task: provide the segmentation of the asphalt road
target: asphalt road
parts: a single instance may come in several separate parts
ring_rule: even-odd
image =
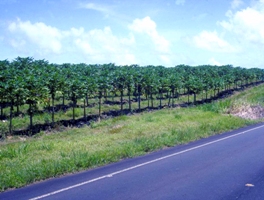
[[[9,199],[15,200],[26,199],[77,199],[112,200],[134,199],[138,200],[171,199],[183,199],[214,200],[221,199],[225,200],[234,199],[249,199],[251,200],[264,199],[264,123],[256,125],[204,139],[185,145],[181,145],[176,147],[156,152],[140,157],[132,159],[127,159],[117,163],[72,175],[52,179],[15,190],[5,192],[0,194],[0,200]]]

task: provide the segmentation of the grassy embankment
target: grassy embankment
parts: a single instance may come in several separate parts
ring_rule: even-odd
[[[241,102],[255,105],[260,104],[264,105],[264,85],[259,86],[234,95],[232,97],[209,104],[201,105],[196,107],[167,109],[146,113],[129,116],[122,116],[101,121],[101,123],[92,123],[90,127],[76,128],[60,128],[60,132],[55,131],[46,135],[43,131],[31,138],[25,137],[12,137],[0,143],[0,191],[15,187],[20,187],[33,182],[51,177],[95,167],[117,161],[124,158],[133,157],[166,147],[185,143],[219,133],[251,124],[256,123],[257,121],[242,119],[228,114],[231,108],[238,108]]]

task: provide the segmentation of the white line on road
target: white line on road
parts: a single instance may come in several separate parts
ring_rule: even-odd
[[[216,143],[220,142],[224,140],[238,136],[260,128],[264,127],[264,125],[257,127],[229,136],[210,142],[194,147],[175,153],[165,156],[140,164],[121,170],[102,176],[97,178],[93,179],[77,184],[52,192],[33,198],[29,199],[30,200],[36,200],[40,199],[57,194],[71,189],[75,188],[94,182],[98,181],[102,179],[108,178],[118,174],[124,173],[124,172],[132,170],[149,164],[162,160],[181,154],[197,149]]]

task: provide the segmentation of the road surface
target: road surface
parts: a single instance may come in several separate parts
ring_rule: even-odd
[[[114,200],[132,199],[139,200],[149,200],[159,199],[166,200],[185,199],[183,200],[194,199],[214,200],[221,199],[225,200],[238,199],[249,199],[251,200],[264,199],[264,125],[263,123],[193,142],[186,145],[182,145],[156,152],[140,157],[132,159],[127,159],[117,163],[71,175],[59,178],[52,179],[14,190],[0,193],[0,200],[9,199],[15,200],[30,199],[65,199]]]

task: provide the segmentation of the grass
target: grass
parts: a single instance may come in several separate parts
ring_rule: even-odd
[[[51,133],[41,132],[31,138],[14,136],[7,139],[0,143],[0,191],[23,186],[44,179],[96,167],[121,160],[125,158],[139,156],[160,149],[186,143],[226,131],[252,124],[258,122],[256,121],[243,119],[231,116],[226,112],[233,103],[239,100],[258,103],[263,99],[263,93],[264,85],[257,87],[235,95],[233,97],[209,104],[186,108],[165,109],[152,112],[147,112],[129,116],[121,116],[100,121],[100,123],[93,121],[89,127],[75,128],[58,128]]]

